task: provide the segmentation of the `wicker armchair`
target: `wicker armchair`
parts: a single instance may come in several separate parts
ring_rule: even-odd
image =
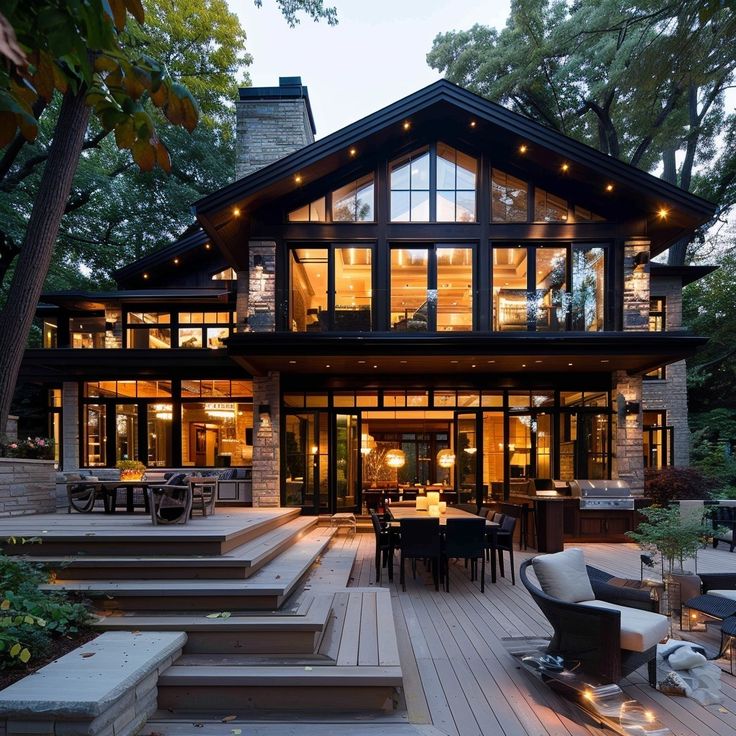
[[[654,616],[656,604],[645,591],[610,585],[606,581],[613,576],[588,565],[587,569],[596,600],[589,603],[569,603],[547,595],[529,580],[528,572],[533,560],[528,560],[520,566],[520,579],[555,631],[547,651],[567,659],[579,661],[583,670],[588,674],[599,678],[604,682],[615,683],[647,663],[649,684],[656,687],[656,646],[659,636],[652,642],[652,635],[637,637],[626,632],[627,644],[637,648],[627,649],[622,646],[622,616],[637,615],[630,609],[638,609]],[[631,644],[632,639],[639,639],[643,644]],[[623,608],[603,607],[608,603]],[[658,620],[649,619],[656,624],[662,624]]]

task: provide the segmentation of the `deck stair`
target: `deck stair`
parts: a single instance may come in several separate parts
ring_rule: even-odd
[[[100,601],[102,609],[111,610],[121,609],[129,611],[160,610],[165,607],[171,610],[196,610],[219,611],[248,610],[271,610],[279,608],[329,543],[336,530],[329,528],[315,527],[247,579],[182,579],[160,580],[139,579],[123,580],[60,580],[43,588],[80,593]]]
[[[297,517],[221,555],[153,556],[101,555],[85,554],[73,556],[35,556],[34,560],[48,565],[54,569],[57,580],[83,580],[104,578],[108,580],[139,579],[247,579],[317,526],[316,517]]]
[[[258,723],[285,721],[285,711],[301,723],[305,717],[325,724],[377,722],[399,726],[409,725],[400,704],[402,679],[389,590],[350,587],[356,551],[338,528],[320,524],[316,517],[301,517],[297,510],[261,509],[218,512],[213,516],[174,528],[154,528],[144,515],[54,515],[21,520],[18,528],[0,522],[0,541],[11,536],[41,538],[40,545],[4,545],[10,554],[22,554],[52,567],[57,575],[45,589],[73,591],[90,599],[99,611],[94,626],[98,631],[185,632],[188,638],[181,657],[158,678],[158,711],[141,732],[161,733],[196,721],[214,723],[232,715]]]

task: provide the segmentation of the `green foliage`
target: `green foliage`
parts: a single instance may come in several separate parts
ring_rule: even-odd
[[[2,597],[0,604],[0,669],[7,669],[27,664],[31,659],[41,657],[48,653],[54,638],[73,635],[83,630],[88,624],[90,617],[88,610],[81,604],[72,602],[63,593],[42,593],[37,586],[50,582],[51,576],[41,566],[27,561],[0,554],[0,589]]]
[[[732,146],[724,146],[722,153],[714,143],[720,134],[736,135],[733,118],[724,115],[724,93],[733,82],[736,65],[733,42],[736,31],[736,14],[731,2],[718,7],[695,0],[669,4],[656,0],[621,3],[614,0],[580,0],[570,3],[559,0],[515,0],[506,26],[501,32],[478,24],[465,31],[452,31],[438,35],[426,60],[452,81],[627,162],[651,172],[661,165],[664,177],[686,189],[714,196],[724,210],[736,201],[736,187],[731,175],[736,168]]]
[[[626,532],[627,536],[646,550],[658,554],[666,564],[666,572],[673,572],[676,561],[682,569],[685,560],[695,558],[699,549],[704,545],[713,533],[712,525],[701,515],[681,513],[678,505],[670,507],[652,506],[639,510],[646,520],[641,522],[636,531]]]
[[[117,461],[116,468],[122,471],[126,471],[145,472],[146,468],[142,462],[138,460],[128,459]]]

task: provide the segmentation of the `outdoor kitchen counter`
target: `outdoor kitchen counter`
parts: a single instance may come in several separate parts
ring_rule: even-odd
[[[513,494],[509,496],[509,503],[520,503],[527,506],[531,504],[534,509],[533,520],[536,525],[536,548],[538,552],[549,553],[562,551],[564,547],[564,512],[565,504],[558,502],[567,500],[571,497],[562,494],[548,495],[524,494]]]

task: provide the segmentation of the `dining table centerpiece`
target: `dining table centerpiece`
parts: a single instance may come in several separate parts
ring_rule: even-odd
[[[141,461],[135,460],[119,460],[116,465],[117,469],[120,470],[120,481],[139,481],[143,480],[146,471],[146,467]]]

